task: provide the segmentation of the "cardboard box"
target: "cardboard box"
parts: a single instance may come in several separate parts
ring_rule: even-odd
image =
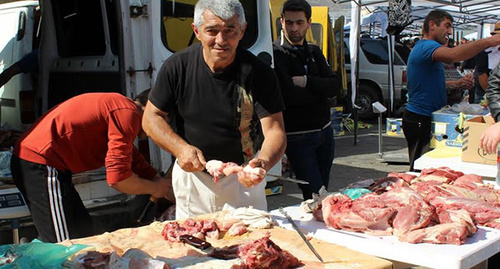
[[[278,195],[282,193],[283,189],[283,187],[282,182],[278,181],[270,181],[272,182],[267,182],[265,190],[266,196]]]
[[[387,118],[386,121],[386,134],[390,136],[404,136],[403,130],[402,127],[402,118]]]
[[[343,108],[342,106],[339,106],[335,107],[331,107],[330,110],[330,115],[332,127],[334,132],[334,136],[341,136],[345,135],[345,133],[342,120],[343,120]]]
[[[466,120],[471,119],[475,117],[485,115],[490,111],[486,109],[479,114],[481,115],[476,115],[460,113],[456,113],[449,109],[441,109],[437,111],[432,113],[432,118],[431,129],[432,135],[431,137],[430,148],[441,148],[445,147],[458,148],[462,148],[463,136],[462,134],[464,125]]]
[[[493,124],[494,124],[494,119],[490,116],[480,116],[467,120],[465,124],[463,136],[462,155],[462,161],[482,164],[497,165],[497,153],[489,154],[484,151],[480,147],[480,137],[484,130]]]

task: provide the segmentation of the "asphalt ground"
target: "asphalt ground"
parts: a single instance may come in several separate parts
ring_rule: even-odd
[[[384,119],[382,130],[382,158],[380,158],[379,149],[379,134],[377,121],[369,122],[371,127],[363,129],[358,129],[358,134],[355,144],[354,134],[347,132],[344,136],[335,136],[335,156],[330,175],[330,182],[328,188],[328,192],[335,192],[351,183],[364,179],[377,178],[385,177],[389,172],[405,172],[409,170],[408,158],[406,141],[403,136],[389,136],[385,134],[385,121]],[[268,209],[271,210],[292,205],[300,204],[303,200],[301,191],[296,183],[283,182],[283,190],[281,194],[268,196]],[[387,162],[382,159],[388,159],[391,157],[392,162]]]

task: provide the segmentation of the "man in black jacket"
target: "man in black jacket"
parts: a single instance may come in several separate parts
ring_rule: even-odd
[[[305,39],[305,35],[311,24],[311,6],[304,0],[288,0],[283,4],[281,12],[281,23],[282,27],[281,36],[273,44],[275,68],[281,87],[286,109],[283,113],[287,138],[287,145],[286,154],[297,178],[309,181],[309,185],[299,185],[302,190],[304,199],[310,199],[313,193],[317,193],[322,186],[328,187],[330,170],[334,156],[334,142],[330,116],[331,99],[341,92],[340,80],[328,65],[319,47],[308,43]]]

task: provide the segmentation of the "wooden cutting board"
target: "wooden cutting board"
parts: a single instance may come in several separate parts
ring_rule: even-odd
[[[255,240],[264,237],[268,232],[270,235],[270,239],[283,249],[288,251],[306,264],[305,268],[371,268],[375,269],[382,268],[392,268],[392,263],[386,260],[375,257],[320,240],[314,238],[310,241],[326,263],[321,264],[296,232],[278,227],[274,227],[270,229],[252,229],[247,233],[240,236],[224,236],[218,240],[207,240],[215,247],[222,247]],[[118,230],[114,232],[64,242],[65,245],[78,244],[90,245],[92,247],[83,251],[94,250],[104,252],[110,252],[115,251],[120,255],[131,248],[135,248],[143,250],[153,257],[162,257],[170,259],[177,259],[184,256],[203,256],[206,254],[201,251],[181,243],[171,243],[167,241],[160,235],[166,222],[154,222],[152,224],[138,228],[129,228]]]

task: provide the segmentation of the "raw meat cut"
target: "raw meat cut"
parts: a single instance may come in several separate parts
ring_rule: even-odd
[[[462,176],[461,176],[454,181],[453,184],[459,186],[470,189],[471,190],[475,188],[479,185],[483,185],[482,177],[474,174],[466,174]]]
[[[215,248],[209,256],[221,259],[229,259],[240,258],[248,269],[276,269],[295,268],[302,265],[302,262],[287,251],[282,249],[271,240],[270,240],[269,235],[251,242],[244,243],[240,245],[235,245],[222,248]]]
[[[259,167],[251,167],[249,164],[244,167],[232,162],[224,162],[217,160],[211,160],[206,163],[205,167],[206,167],[208,173],[214,178],[214,182],[218,182],[221,177],[227,176],[233,174],[238,174],[238,178],[248,178],[253,180],[257,180],[266,177],[266,171]]]
[[[374,191],[354,200],[345,195],[331,195],[324,199],[320,207],[316,207],[312,216],[319,221],[324,221],[327,227],[344,230],[379,235],[397,235],[400,241],[415,243],[423,242],[441,244],[464,244],[466,236],[472,236],[477,230],[477,224],[500,229],[500,190],[495,190],[491,184],[484,184],[481,177],[473,174],[464,174],[446,167],[424,169],[419,177],[400,173],[390,173],[387,178],[364,180],[350,184],[348,188],[359,186]]]
[[[233,236],[238,236],[244,234],[248,231],[247,228],[247,227],[242,221],[231,226],[228,230],[226,234],[226,235]]]
[[[405,173],[392,172],[390,173],[389,173],[387,177],[394,177],[398,178],[403,179],[406,183],[411,184],[411,181],[417,177],[416,175],[413,175]]]
[[[459,245],[464,244],[467,236],[467,229],[465,225],[458,223],[445,223],[443,224],[439,224],[425,228],[412,231],[405,234],[399,237],[399,240],[403,242],[414,243],[424,243],[447,244],[452,244]]]
[[[180,242],[179,236],[183,235],[191,235],[204,240],[206,236],[207,237],[215,239],[219,239],[219,228],[214,220],[202,220],[186,219],[181,225],[178,221],[169,222],[165,225],[161,233],[164,238],[170,242]]]
[[[484,224],[493,220],[500,218],[500,208],[483,201],[479,201],[467,198],[459,197],[436,197],[430,202],[438,209],[464,209],[468,211],[478,224]]]
[[[464,175],[462,172],[457,171],[450,169],[452,168],[444,167],[439,167],[437,168],[433,168],[423,169],[420,174],[421,175],[417,178],[420,180],[426,180],[424,181],[434,180],[442,182],[449,183]],[[428,176],[432,174],[432,177]]]
[[[370,234],[383,235],[388,235],[392,234],[392,228],[389,222],[396,210],[391,208],[388,208],[378,195],[374,194],[366,194],[355,200],[352,199],[345,195],[331,195],[324,199],[322,203],[323,220],[328,227],[347,230],[357,232],[362,232]]]
[[[215,182],[217,183],[220,178],[234,173],[237,173],[242,170],[241,166],[235,163],[231,162],[227,162],[225,163],[221,161],[217,160],[211,160],[206,163],[205,167],[206,167],[208,173],[213,177]]]
[[[395,209],[397,212],[393,220],[394,234],[398,236],[410,231],[422,228],[428,226],[431,222],[434,212],[434,208],[429,205],[424,201],[423,197],[414,190],[408,187],[400,187],[381,195],[381,199],[385,202],[386,206]]]
[[[438,215],[439,223],[460,223],[466,226],[468,232],[468,236],[472,236],[477,230],[477,228],[476,224],[473,220],[469,212],[464,209],[460,209],[456,210],[438,210],[437,215]]]
[[[387,178],[382,178],[375,180],[375,182],[371,187],[367,188],[373,192],[380,194],[391,190],[399,187],[408,186],[408,185],[404,179],[397,177],[385,177]]]

